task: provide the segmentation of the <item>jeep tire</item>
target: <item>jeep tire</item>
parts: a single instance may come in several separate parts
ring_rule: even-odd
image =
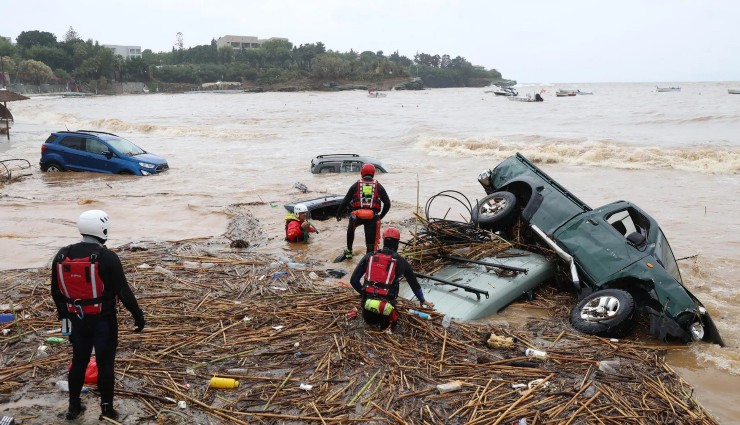
[[[605,337],[622,337],[632,330],[635,324],[637,310],[633,296],[627,291],[619,289],[605,289],[591,293],[580,301],[572,310],[570,316],[570,322],[575,329],[583,333]]]
[[[513,193],[505,191],[498,191],[486,196],[477,202],[471,213],[472,222],[481,228],[494,231],[501,230],[512,223],[516,212],[516,197]]]

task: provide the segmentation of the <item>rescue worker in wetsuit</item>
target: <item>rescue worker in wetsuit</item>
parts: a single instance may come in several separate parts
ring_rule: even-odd
[[[364,225],[366,251],[370,252],[378,248],[379,227],[380,222],[388,212],[391,206],[390,200],[384,187],[374,178],[376,167],[372,164],[364,164],[361,168],[361,179],[350,187],[337,211],[336,220],[340,221],[345,210],[351,205],[351,213],[347,231],[347,245],[344,251],[344,259],[352,259],[352,249],[356,226]]]
[[[114,367],[118,337],[118,327],[116,310],[118,298],[134,317],[135,327],[134,332],[141,332],[145,325],[144,316],[127,282],[120,259],[116,254],[105,247],[110,223],[108,215],[100,210],[88,210],[79,215],[78,228],[82,238],[81,242],[62,248],[54,258],[52,265],[51,292],[59,319],[70,319],[72,327],[70,338],[73,349],[72,364],[68,374],[69,394],[69,403],[66,420],[76,419],[85,409],[80,398],[86,370],[94,347],[98,371],[97,387],[100,393],[101,409],[100,420],[104,417],[115,419],[120,415],[113,407],[114,387]]]
[[[285,239],[289,242],[302,242],[307,243],[310,235],[310,233],[318,233],[318,232],[307,219],[308,213],[308,208],[303,204],[299,203],[294,206],[293,213],[286,214],[285,221],[285,230],[286,234]]]
[[[434,303],[425,300],[423,292],[409,263],[397,253],[400,236],[400,231],[394,227],[388,227],[383,233],[383,249],[367,253],[358,264],[351,275],[350,282],[352,286],[361,296],[361,306],[363,318],[368,325],[379,325],[382,331],[389,327],[394,328],[399,317],[396,307],[396,300],[399,290],[399,281],[401,277],[405,278],[422,307],[434,308]]]

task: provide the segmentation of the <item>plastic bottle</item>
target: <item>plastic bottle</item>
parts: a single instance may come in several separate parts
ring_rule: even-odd
[[[420,318],[425,319],[431,319],[431,317],[429,314],[419,311],[413,309],[409,309],[409,313],[418,315]]]
[[[547,353],[543,351],[536,350],[528,348],[524,352],[527,357],[545,358],[547,357]]]
[[[12,313],[4,313],[0,314],[0,323],[2,323],[11,322],[15,320],[15,315]]]
[[[289,268],[299,270],[304,270],[306,269],[306,265],[303,263],[294,262],[290,262],[286,264]]]
[[[611,374],[618,374],[617,368],[618,370],[620,364],[619,360],[610,360],[606,361],[599,361],[597,364],[600,371]]]
[[[210,387],[212,388],[231,389],[239,387],[239,381],[231,378],[212,377],[210,381]]]
[[[443,317],[442,324],[443,328],[447,329],[450,325],[452,320],[449,314],[447,314]]]
[[[46,339],[46,342],[53,345],[62,343],[66,340],[64,338],[56,337],[50,337]]]
[[[58,389],[62,391],[67,392],[69,391],[69,388],[68,381],[64,380],[58,380],[60,381],[56,381],[55,385],[56,385]]]

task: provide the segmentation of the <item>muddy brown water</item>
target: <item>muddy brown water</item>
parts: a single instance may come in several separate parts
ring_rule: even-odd
[[[457,190],[473,202],[484,195],[476,176],[518,150],[593,208],[618,199],[632,200],[658,219],[678,259],[685,284],[708,307],[728,347],[697,343],[668,354],[669,364],[694,386],[698,400],[724,423],[740,423],[740,406],[736,402],[740,379],[740,300],[737,274],[740,269],[740,158],[740,106],[721,83],[685,83],[681,93],[656,93],[650,84],[595,84],[576,87],[596,94],[571,98],[555,98],[556,86],[520,87],[520,93],[545,91],[543,103],[510,102],[479,89],[450,89],[390,93],[384,98],[368,98],[365,93],[158,94],[81,98],[37,97],[10,105],[16,120],[10,139],[0,138],[0,158],[26,158],[33,164],[28,176],[0,187],[0,270],[45,267],[58,247],[77,241],[76,218],[84,209],[104,209],[112,218],[110,246],[146,240],[176,240],[223,235],[230,220],[230,205],[245,204],[259,222],[250,249],[300,261],[331,261],[344,245],[346,222],[324,221],[315,223],[321,232],[307,245],[287,246],[283,239],[284,203],[330,194],[343,194],[357,176],[310,174],[310,158],[325,153],[356,153],[378,157],[392,172],[379,175],[393,202],[385,224],[406,222],[429,198],[443,190]],[[85,173],[42,174],[37,167],[41,145],[50,132],[70,128],[114,132],[167,159],[172,169],[159,176],[142,178]],[[493,320],[523,321],[528,313],[507,310]],[[465,217],[464,208],[436,203],[437,212],[450,210],[450,216]],[[358,229],[354,246],[360,254],[364,238]],[[305,195],[294,187],[298,181],[310,190]],[[352,263],[341,265],[350,272]]]

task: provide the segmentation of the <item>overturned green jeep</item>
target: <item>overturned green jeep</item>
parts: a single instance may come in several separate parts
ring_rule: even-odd
[[[629,201],[618,201],[593,209],[559,184],[518,152],[495,167],[480,174],[478,179],[488,195],[476,202],[471,219],[481,227],[492,230],[505,230],[516,219],[520,218],[529,225],[535,238],[555,251],[570,266],[570,277],[580,300],[570,314],[571,325],[581,332],[608,337],[619,337],[629,333],[637,322],[640,314],[648,314],[650,334],[658,339],[677,338],[687,342],[700,340],[725,345],[709,314],[698,299],[684,286],[676,259],[663,232],[654,218]]]

